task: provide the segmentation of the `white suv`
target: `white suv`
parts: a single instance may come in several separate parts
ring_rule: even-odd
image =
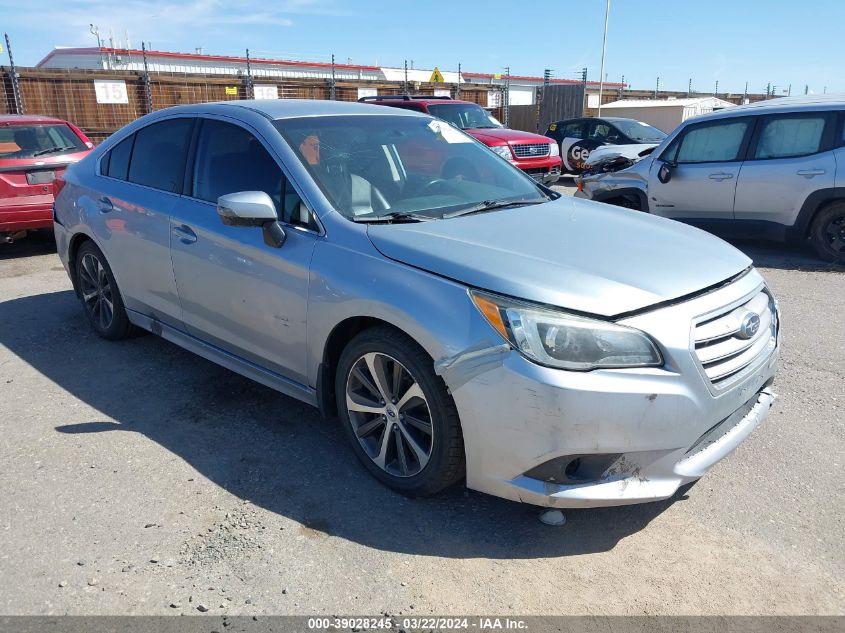
[[[625,170],[587,176],[580,180],[577,196],[636,209],[693,224],[720,234],[780,240],[810,240],[821,258],[845,263],[845,98],[814,96],[775,99],[721,111],[684,122],[651,153]]]

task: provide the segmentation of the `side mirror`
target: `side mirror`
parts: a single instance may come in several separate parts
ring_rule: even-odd
[[[668,163],[662,163],[659,169],[657,176],[659,181],[664,184],[668,183],[671,179],[672,175],[672,166]]]
[[[277,216],[275,205],[267,193],[259,191],[245,191],[225,195],[218,198],[217,212],[223,223],[230,226],[251,227],[262,227],[264,240],[267,245],[277,248],[282,246],[286,238],[286,234]]]
[[[274,203],[267,193],[259,191],[245,191],[225,195],[218,198],[217,207],[217,212],[224,224],[232,226],[262,226],[268,222],[272,222],[278,219]]]

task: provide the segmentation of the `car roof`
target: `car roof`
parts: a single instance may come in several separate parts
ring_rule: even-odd
[[[755,115],[809,111],[845,110],[845,95],[803,95],[803,96],[775,98],[723,109],[699,116],[694,118],[695,121],[709,120],[723,118],[730,118],[748,115]]]
[[[184,105],[168,108],[159,112],[175,113],[220,114],[235,114],[239,109],[258,113],[271,120],[316,116],[365,115],[388,116],[429,116],[422,113],[355,102],[320,100],[286,99],[269,99],[267,100],[248,100],[226,101]]]
[[[0,125],[16,125],[38,123],[68,123],[64,120],[53,117],[38,115],[0,115]]]
[[[447,97],[425,96],[412,96],[404,97],[400,95],[381,95],[375,97],[367,98],[367,102],[372,103],[398,103],[409,102],[420,103],[428,105],[443,104],[462,104],[479,105],[474,102]]]

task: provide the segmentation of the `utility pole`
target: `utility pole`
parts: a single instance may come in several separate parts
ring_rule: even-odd
[[[787,96],[791,96],[791,84],[788,85]]]
[[[10,63],[11,82],[15,109],[15,114],[25,114],[25,106],[19,83],[19,79],[13,57],[13,53],[10,40],[8,33],[4,33],[7,51]]]
[[[254,99],[254,90],[253,81],[251,73],[251,66],[250,53],[248,47],[246,50],[246,68],[247,72],[246,81],[246,95],[248,99]]]
[[[656,86],[654,94],[654,97],[657,98],[658,96],[659,91],[660,87],[660,77],[658,76],[656,80]]]
[[[692,78],[690,78],[688,84],[688,88],[687,97],[690,97],[692,92]]]
[[[743,104],[746,101],[748,92],[748,81],[746,81],[743,95]]]
[[[146,44],[142,40],[142,53],[144,73],[142,77],[147,105],[147,112],[150,113],[153,111],[153,102],[148,68]]]
[[[583,67],[581,73],[581,78],[583,83],[586,84],[587,82],[587,77],[588,71],[587,67]]]
[[[607,36],[610,5],[610,0],[606,0],[606,4],[602,53],[601,58],[599,94],[598,105],[598,116],[601,116],[602,97],[604,81],[606,80],[604,70]]]
[[[806,95],[808,94],[809,88],[807,84],[805,84],[805,88],[804,93]]]
[[[404,96],[409,96],[408,75],[408,62],[406,59],[404,62],[404,81],[403,92]]]
[[[330,100],[336,100],[336,84],[335,61],[335,56],[336,55],[332,54],[331,59],[331,69],[330,94]]]
[[[716,80],[715,85],[715,89],[714,96],[717,96],[718,94],[718,90],[719,82],[720,81]]]

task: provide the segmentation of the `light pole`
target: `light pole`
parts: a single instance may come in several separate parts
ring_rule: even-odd
[[[610,0],[606,0],[606,5],[604,29],[600,74],[600,78],[598,112],[598,116],[601,116],[601,111],[604,76],[604,67],[606,48],[608,22],[610,5]]]

